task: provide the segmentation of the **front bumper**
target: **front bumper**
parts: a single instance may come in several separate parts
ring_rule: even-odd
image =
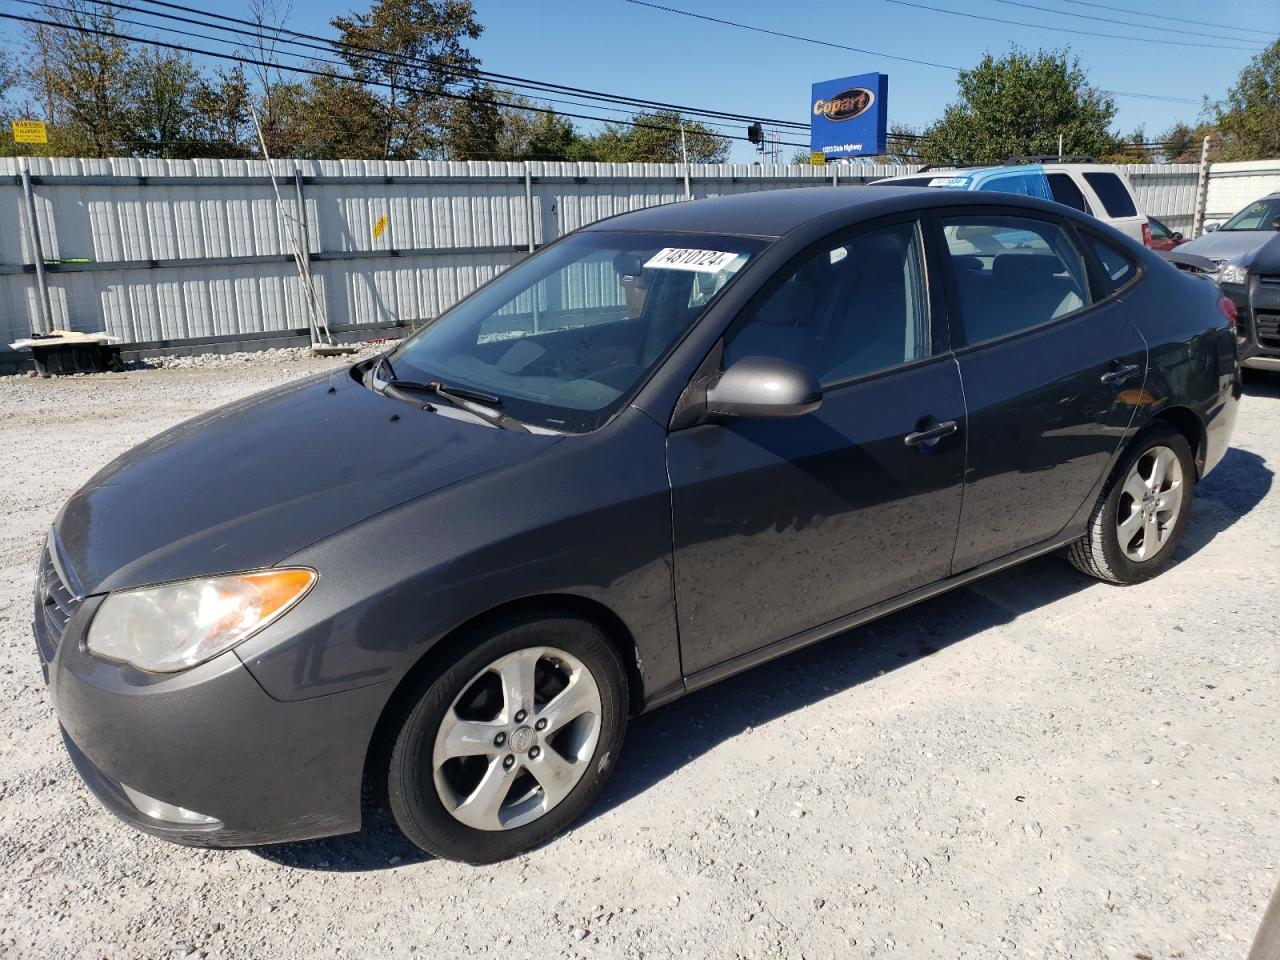
[[[139,829],[175,842],[199,846],[243,846],[310,839],[355,831],[360,828],[360,798],[365,755],[388,690],[381,684],[308,700],[282,702],[269,696],[232,652],[178,674],[156,675],[94,657],[84,649],[84,634],[102,598],[89,597],[74,610],[60,638],[52,635],[38,615],[34,624],[37,646],[49,678],[51,695],[71,760],[90,789],[109,810]],[[217,819],[215,824],[176,823],[144,814],[128,797],[124,788]]]
[[[1236,305],[1238,313],[1237,326],[1239,363],[1242,367],[1261,370],[1280,370],[1280,277],[1262,276],[1251,274],[1247,285],[1220,284],[1221,291]]]

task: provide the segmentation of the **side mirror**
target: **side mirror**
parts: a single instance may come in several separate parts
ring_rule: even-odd
[[[801,416],[818,409],[822,401],[821,386],[810,372],[786,360],[762,357],[745,357],[731,365],[706,392],[706,412],[715,416],[753,418],[788,418]]]
[[[1182,242],[1185,238],[1183,233],[1179,232],[1175,232],[1171,235],[1171,239],[1175,242]]]
[[[1204,233],[1210,233],[1218,230],[1221,225],[1219,222],[1212,222],[1204,225]]]

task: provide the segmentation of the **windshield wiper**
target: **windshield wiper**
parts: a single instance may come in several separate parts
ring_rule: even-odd
[[[427,382],[396,378],[389,362],[384,359],[382,363],[392,375],[392,379],[384,382],[383,391],[393,391],[405,398],[405,391],[430,393],[449,401],[456,407],[502,429],[518,432],[530,432],[527,426],[518,420],[497,410],[490,409],[501,405],[501,399],[481,392],[459,387],[447,387],[440,381]],[[434,409],[428,403],[424,409]]]

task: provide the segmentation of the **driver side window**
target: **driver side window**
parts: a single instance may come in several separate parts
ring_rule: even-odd
[[[763,299],[738,318],[725,336],[724,367],[745,356],[785,359],[809,370],[824,387],[923,357],[930,353],[927,292],[921,240],[918,225],[914,221],[866,232],[836,244],[824,245],[781,281]]]

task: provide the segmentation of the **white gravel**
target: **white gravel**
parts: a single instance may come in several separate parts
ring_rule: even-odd
[[[719,685],[636,721],[606,796],[572,834],[514,862],[482,869],[426,860],[379,818],[359,836],[252,851],[195,851],[132,832],[93,802],[64,756],[29,634],[30,594],[42,534],[63,499],[111,457],[168,425],[217,404],[340,361],[266,361],[49,380],[0,377],[0,435],[7,451],[0,488],[0,951],[3,957],[664,957],[1020,957],[1241,959],[1280,871],[1280,629],[1280,500],[1272,473],[1280,457],[1280,380],[1250,384],[1231,455],[1198,490],[1195,518],[1174,569],[1148,585],[1124,590],[1093,583],[1054,558],[1035,561]]]

